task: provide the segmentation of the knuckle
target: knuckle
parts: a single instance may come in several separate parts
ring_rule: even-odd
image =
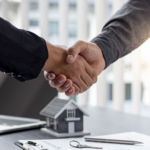
[[[75,80],[77,77],[75,74],[75,73],[70,72],[70,75],[66,76],[72,81],[70,82],[75,82]]]
[[[87,82],[86,83],[87,87],[85,87],[89,89],[94,83],[94,80],[91,79]]]
[[[92,81],[88,84],[88,88],[90,88],[94,83],[94,81]]]
[[[81,40],[80,40],[76,43],[81,44],[84,42]]]
[[[76,85],[73,85],[75,89],[75,93],[73,94],[77,94],[81,91],[80,90]]]
[[[97,75],[96,71],[93,71],[91,75],[92,78],[94,82],[94,84],[97,80]]]
[[[66,91],[63,89],[65,88],[61,87],[57,89],[59,89],[59,91],[64,92]]]
[[[95,78],[97,76],[96,71],[93,71],[92,74],[92,78]]]
[[[53,81],[53,87],[55,88],[59,88],[61,86],[57,81]]]
[[[70,47],[68,50],[69,53],[73,53],[75,50],[75,48],[74,47]]]
[[[83,93],[89,89],[87,88],[89,87],[85,86],[81,88],[81,93]]]
[[[76,68],[76,74],[79,74],[77,75],[82,74],[83,70],[82,67],[77,65]]]
[[[44,72],[44,76],[47,81],[48,79],[48,74],[45,70]]]
[[[75,91],[73,95],[76,96],[81,92],[79,91]]]
[[[60,91],[66,92],[70,86],[68,87],[63,86],[59,88],[62,90]]]
[[[71,74],[70,78],[75,79],[71,81],[74,81],[76,78],[76,73],[71,72],[70,74]]]
[[[67,80],[66,82],[71,86],[72,84],[72,80],[68,79]]]
[[[94,83],[96,83],[98,79],[97,78],[96,76],[94,79]]]
[[[49,85],[53,88],[54,88],[54,84],[53,81],[49,81]]]
[[[75,93],[79,93],[80,92],[79,88],[75,88]]]

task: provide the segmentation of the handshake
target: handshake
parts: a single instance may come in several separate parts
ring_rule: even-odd
[[[58,45],[53,45],[47,42],[46,41],[48,52],[48,58],[43,68],[45,77],[49,82],[50,86],[57,89],[58,92],[64,92],[68,96],[77,95],[84,92],[90,88],[93,84],[97,82],[97,76],[104,70],[105,66],[105,62],[101,49],[94,43],[87,42],[81,41],[77,41],[73,46],[68,49],[67,47]]]

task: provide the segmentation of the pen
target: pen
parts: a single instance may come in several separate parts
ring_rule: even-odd
[[[19,147],[24,150],[29,150],[27,148],[23,147],[23,143],[19,142],[17,142],[13,143]]]
[[[140,144],[144,144],[142,142],[129,140],[125,140],[111,139],[97,138],[85,137],[85,140],[91,142],[96,142],[109,143],[122,144],[127,144],[131,145]]]

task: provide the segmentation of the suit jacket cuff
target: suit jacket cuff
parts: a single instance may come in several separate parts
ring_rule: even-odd
[[[103,54],[105,61],[106,64],[105,69],[112,63],[118,59],[119,55],[120,54],[116,51],[115,46],[115,41],[113,35],[109,32],[111,31],[103,31],[103,32],[91,40],[91,42],[97,44],[101,50]]]

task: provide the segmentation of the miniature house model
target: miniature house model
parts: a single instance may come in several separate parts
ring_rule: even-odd
[[[83,117],[84,115],[88,116],[88,114],[81,108],[76,104],[74,100],[66,100],[58,99],[56,96],[40,113],[40,114],[46,117],[47,124],[47,128],[45,128],[41,129],[57,137],[61,137],[78,136],[86,135],[90,134],[90,133],[83,130]]]

